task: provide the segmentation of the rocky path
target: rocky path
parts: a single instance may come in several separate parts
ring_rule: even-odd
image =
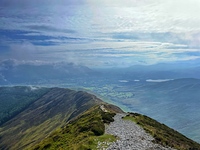
[[[166,148],[152,142],[153,138],[153,137],[146,133],[141,127],[137,125],[133,122],[128,120],[123,120],[122,117],[126,115],[120,114],[118,114],[114,117],[115,121],[113,122],[107,127],[106,132],[107,134],[111,134],[116,136],[120,138],[115,142],[110,144],[110,146],[106,149],[109,150],[175,150],[171,148]]]

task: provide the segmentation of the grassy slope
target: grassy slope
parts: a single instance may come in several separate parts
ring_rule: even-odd
[[[78,92],[73,90],[58,88],[52,88],[49,92],[44,95],[32,104],[22,112],[9,121],[4,124],[4,125],[0,127],[0,149],[26,149],[31,147],[39,142],[47,136],[52,132],[59,127],[63,126],[69,120],[95,105],[103,102],[94,96],[85,92]]]
[[[155,142],[160,144],[164,146],[167,146],[172,147],[179,150],[200,150],[200,144],[197,143],[189,139],[183,135],[172,129],[163,124],[160,123],[155,120],[150,118],[146,116],[135,113],[131,113],[125,117],[124,118],[124,119],[131,120],[135,122],[142,127],[155,138]]]
[[[100,109],[100,106],[95,106],[77,118],[73,120],[64,126],[53,133],[47,138],[40,143],[40,144],[33,148],[35,150],[42,150],[47,149],[52,150],[56,149],[73,150],[84,150],[93,149],[93,150],[97,149],[98,141],[102,141],[111,142],[115,140],[115,137],[111,135],[105,135],[104,132],[105,128],[104,123],[109,123],[113,121],[114,121],[112,117],[116,114],[112,112],[105,112]]]

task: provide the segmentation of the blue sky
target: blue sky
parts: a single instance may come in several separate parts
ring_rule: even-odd
[[[110,67],[117,66],[128,66],[140,64],[151,64],[167,62],[186,61],[192,61],[200,59],[199,47],[200,47],[200,0],[169,0],[165,1],[161,0],[80,0],[47,0],[43,1],[39,0],[30,1],[24,0],[0,0],[0,60],[11,59],[24,62],[57,62],[61,61],[72,62],[83,65],[94,67],[106,66]]]

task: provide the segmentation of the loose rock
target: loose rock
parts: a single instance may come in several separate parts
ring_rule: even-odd
[[[172,148],[167,148],[160,145],[152,142],[154,140],[152,136],[146,133],[144,129],[143,129],[135,123],[131,121],[121,119],[126,115],[124,114],[116,114],[114,118],[115,121],[111,123],[110,124],[106,129],[106,134],[111,134],[117,136],[119,139],[116,141],[110,144],[110,146],[105,150],[175,150]]]

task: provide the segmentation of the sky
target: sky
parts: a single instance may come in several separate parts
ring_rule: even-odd
[[[71,62],[92,67],[124,67],[141,64],[144,65],[182,61],[192,61],[199,60],[200,56],[200,16],[200,0],[169,0],[165,1],[161,0],[55,0],[36,0],[32,1],[22,0],[0,0],[0,61],[11,59],[21,62]]]

